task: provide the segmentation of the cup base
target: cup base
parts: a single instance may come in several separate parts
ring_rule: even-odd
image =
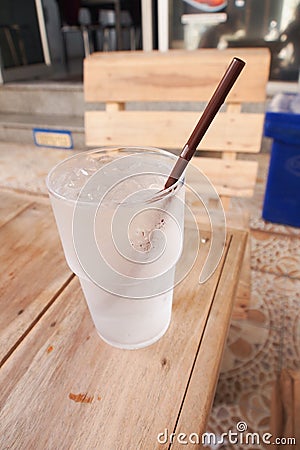
[[[171,322],[168,322],[165,328],[157,335],[153,338],[149,340],[136,343],[129,344],[117,342],[110,340],[106,339],[96,328],[96,330],[99,336],[104,342],[113,347],[121,349],[130,350],[135,350],[147,347],[153,344],[159,340],[167,331],[169,327],[170,323]]]

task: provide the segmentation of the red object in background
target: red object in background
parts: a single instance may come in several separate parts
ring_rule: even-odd
[[[191,7],[196,11],[193,12],[197,12],[197,10],[201,12],[217,12],[221,11],[226,8],[228,1],[226,0],[183,0],[184,4],[185,3]],[[188,13],[192,12],[188,10],[187,13]]]
[[[214,7],[215,6],[220,6],[227,3],[226,1],[222,0],[193,0],[196,1],[198,3],[206,4],[206,5]]]

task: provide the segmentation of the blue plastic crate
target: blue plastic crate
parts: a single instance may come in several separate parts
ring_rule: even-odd
[[[300,227],[300,114],[288,112],[275,112],[271,111],[266,113],[264,132],[265,136],[272,137],[273,141],[267,182],[262,215],[265,220],[276,223]]]

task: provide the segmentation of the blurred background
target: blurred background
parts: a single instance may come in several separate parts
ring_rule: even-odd
[[[208,47],[222,49],[228,47],[269,47],[272,57],[270,80],[282,80],[297,81],[299,76],[300,14],[299,0],[131,0],[114,0],[110,2],[98,0],[5,0],[0,0],[0,78],[2,82],[22,80],[47,79],[82,79],[82,62],[85,55],[95,51],[130,50],[160,48],[160,37],[158,32],[163,33],[167,48],[185,48],[189,50]]]

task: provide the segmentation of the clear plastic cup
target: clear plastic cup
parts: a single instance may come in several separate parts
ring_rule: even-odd
[[[184,221],[184,186],[181,180],[167,190],[163,190],[164,184],[176,160],[176,156],[161,149],[128,147],[98,149],[79,153],[61,162],[51,170],[47,178],[47,185],[53,210],[68,266],[78,277],[94,323],[98,333],[104,341],[119,348],[136,349],[150,345],[163,336],[169,326],[171,318],[175,268],[182,250]]]

